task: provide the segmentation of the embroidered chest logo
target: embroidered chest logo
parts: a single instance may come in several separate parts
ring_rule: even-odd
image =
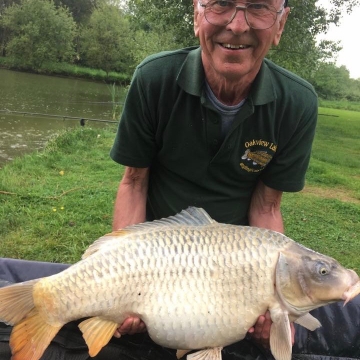
[[[240,167],[244,170],[248,172],[259,172],[263,170],[273,157],[277,149],[277,145],[260,139],[261,140],[253,140],[245,143],[245,147],[246,149],[244,153],[241,158]]]

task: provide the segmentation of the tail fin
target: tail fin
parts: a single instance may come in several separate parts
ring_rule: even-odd
[[[0,320],[10,325],[14,325],[24,318],[31,310],[34,306],[33,298],[32,294],[34,285],[38,280],[33,280],[28,282],[20,283],[0,288]]]
[[[23,320],[14,326],[10,339],[10,345],[12,352],[12,360],[39,360],[50,343],[62,326],[54,326],[47,324],[37,310],[34,308]]]
[[[6,323],[14,326],[10,339],[10,345],[13,355],[11,360],[38,360],[46,349],[53,338],[62,326],[53,326],[46,323],[44,318],[39,313],[34,304],[33,297],[33,287],[38,280],[33,280],[28,282],[11,285],[0,289],[0,320]]]

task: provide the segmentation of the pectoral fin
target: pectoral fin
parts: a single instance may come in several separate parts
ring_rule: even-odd
[[[177,359],[180,359],[189,352],[192,350],[177,350],[176,355]]]
[[[100,351],[110,340],[118,326],[118,324],[109,320],[105,320],[99,317],[94,317],[83,321],[78,325],[83,334],[86,343],[89,349],[89,355],[92,357],[96,356]]]
[[[304,315],[295,320],[295,324],[296,323],[304,327],[309,330],[313,331],[318,328],[322,326],[320,322],[314,317],[310,314],[308,313]]]
[[[271,318],[273,322],[271,326],[270,333],[270,348],[272,353],[276,360],[291,360],[292,349],[291,334],[290,322],[288,316],[289,315],[280,308],[270,309]]]
[[[222,358],[221,352],[222,348],[223,347],[218,347],[214,348],[210,348],[201,350],[195,353],[191,354],[187,356],[187,360],[221,360]]]

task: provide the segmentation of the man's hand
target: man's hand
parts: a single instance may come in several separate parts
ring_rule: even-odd
[[[114,334],[115,337],[120,338],[121,335],[123,335],[127,334],[132,335],[138,333],[145,332],[146,330],[146,326],[145,324],[140,318],[136,317],[128,317],[120,326],[116,331]]]
[[[260,344],[265,348],[270,348],[270,330],[272,322],[269,311],[268,311],[263,315],[259,316],[259,317],[254,327],[250,328],[248,332],[253,340]],[[293,324],[294,323],[290,323],[291,329],[291,337],[292,345],[294,344],[295,340],[295,328]]]

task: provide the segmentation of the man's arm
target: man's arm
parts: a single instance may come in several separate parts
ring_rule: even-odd
[[[280,209],[280,205],[282,196],[282,192],[271,188],[267,186],[260,180],[259,180],[254,190],[251,201],[248,216],[250,226],[255,226],[265,228],[283,233],[284,229],[282,217]]]
[[[113,222],[113,231],[130,225],[140,223],[146,221],[146,201],[148,188],[149,168],[142,168],[126,167],[124,174],[119,186],[115,202]],[[146,327],[139,317],[129,317],[122,323],[113,336],[120,337],[121,334],[133,334],[145,331]]]
[[[284,229],[280,207],[282,195],[282,192],[271,188],[267,186],[259,179],[252,196],[248,216],[250,226],[255,226],[265,228],[283,233]],[[269,348],[270,330],[272,322],[269,311],[267,311],[265,315],[261,315],[254,326],[248,330],[254,340],[262,344],[264,347]],[[295,328],[291,322],[292,343],[294,344]]]
[[[126,167],[124,174],[119,186],[115,202],[113,222],[113,230],[117,230],[133,224],[144,222],[146,219],[146,201],[148,188],[149,168],[142,168]]]

